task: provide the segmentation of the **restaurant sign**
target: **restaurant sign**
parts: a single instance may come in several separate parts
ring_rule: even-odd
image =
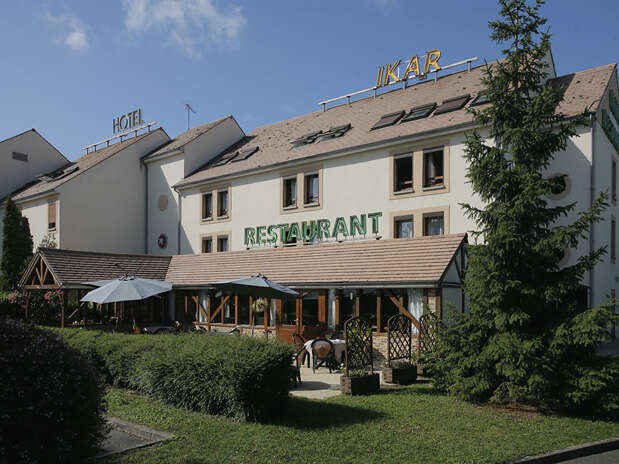
[[[278,242],[287,243],[298,241],[311,242],[328,240],[329,238],[340,239],[367,236],[368,234],[377,235],[379,230],[379,218],[383,216],[381,212],[370,213],[350,216],[348,220],[344,217],[337,217],[333,223],[328,219],[322,219],[265,226],[249,227],[244,229],[244,243],[246,247],[251,247],[263,245],[273,245]],[[368,233],[368,225],[372,230]]]
[[[416,55],[410,59],[402,76],[400,76],[400,70],[401,60],[398,60],[391,64],[387,64],[383,66],[379,66],[376,84],[377,88],[397,82],[404,81],[412,77],[423,77],[430,71],[438,71],[442,68],[438,64],[441,54],[440,50],[437,49],[426,52],[423,68],[423,72],[420,71],[419,57]]]

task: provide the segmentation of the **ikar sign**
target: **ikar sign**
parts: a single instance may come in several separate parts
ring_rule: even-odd
[[[387,64],[384,66],[379,66],[376,84],[377,88],[401,81],[405,80],[411,77],[423,77],[430,71],[438,71],[442,68],[438,64],[441,54],[440,50],[436,49],[427,52],[423,68],[423,72],[420,71],[419,57],[416,55],[411,58],[402,76],[400,77],[399,69],[402,61],[398,60],[391,64]]]
[[[301,241],[307,242],[324,241],[330,238],[341,239],[352,237],[377,236],[379,229],[379,219],[382,215],[381,211],[367,214],[353,215],[348,218],[338,216],[333,223],[328,219],[322,219],[273,225],[244,228],[244,245],[249,248],[262,245],[272,245],[279,242],[286,243]]]

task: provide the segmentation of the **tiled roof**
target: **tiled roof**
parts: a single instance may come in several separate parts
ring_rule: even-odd
[[[152,131],[109,146],[89,153],[76,160],[75,162],[68,164],[61,168],[62,171],[75,166],[79,169],[59,179],[50,181],[37,181],[33,184],[24,186],[15,193],[11,195],[14,200],[18,200],[50,191],[81,174],[92,167],[109,158],[137,142],[159,131],[163,131],[162,127]]]
[[[227,119],[233,118],[232,114],[211,122],[194,127],[182,133],[164,145],[148,155],[148,157],[153,157],[163,153],[171,151],[182,147],[221,123]]]
[[[349,284],[380,284],[439,282],[448,265],[465,238],[465,233],[440,236],[390,240],[380,240],[325,244],[207,254],[173,256],[165,279],[177,286],[206,285],[217,281],[246,277],[260,272],[275,282],[291,285],[311,284],[315,285],[344,283]]]
[[[176,185],[182,186],[244,171],[352,148],[378,142],[422,134],[431,131],[464,125],[472,122],[472,115],[463,109],[409,122],[400,123],[377,130],[369,130],[383,115],[429,103],[442,101],[465,94],[471,94],[472,100],[483,88],[481,81],[483,65],[468,71],[459,72],[439,78],[436,83],[431,80],[411,86],[404,90],[400,88],[381,94],[377,98],[369,97],[344,105],[318,111],[258,128],[249,134],[243,141],[248,145],[256,145],[261,148],[257,153],[243,161],[216,166],[208,164]],[[556,78],[567,86],[564,101],[558,106],[558,111],[570,117],[587,109],[595,112],[606,86],[617,64],[610,64]],[[325,141],[292,148],[290,141],[309,133],[349,123],[353,126],[344,136]],[[223,153],[242,148],[243,144],[237,144]]]
[[[117,264],[129,274],[138,277],[161,280],[165,279],[170,260],[169,256],[145,255],[115,254],[77,251],[51,248],[39,248],[38,253],[40,253],[49,266],[52,272],[61,285],[81,284],[85,282],[118,278],[123,276],[125,272],[115,265]],[[37,258],[35,254],[33,261]]]

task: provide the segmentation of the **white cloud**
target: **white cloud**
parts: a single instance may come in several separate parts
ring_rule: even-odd
[[[241,30],[246,21],[239,7],[232,6],[225,11],[215,6],[211,0],[123,0],[123,9],[125,13],[125,27],[132,33],[142,33],[153,28],[159,28],[165,33],[169,35],[169,40],[184,50],[190,56],[199,57],[209,42],[230,42],[238,38]]]
[[[62,42],[74,51],[87,51],[89,44],[85,26],[73,15],[68,14],[56,15],[49,13],[47,13],[44,18],[48,23],[56,24],[62,37]]]

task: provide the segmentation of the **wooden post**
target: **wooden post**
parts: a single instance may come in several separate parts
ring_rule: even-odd
[[[26,294],[26,300],[25,315],[25,319],[28,320],[29,318],[30,301],[31,297],[31,292],[28,290]]]
[[[379,289],[376,290],[377,294],[377,332],[381,334],[382,328],[382,323],[381,302],[381,297],[382,291]]]
[[[268,334],[269,318],[270,314],[271,300],[269,299],[265,299],[264,320],[264,325],[265,335],[268,339]]]
[[[252,331],[253,333],[253,328],[255,324],[254,318],[253,303],[253,296],[249,296],[249,320],[250,324],[252,327]]]
[[[355,316],[358,317],[360,316],[360,289],[358,289],[356,290],[355,299]]]
[[[338,289],[335,292],[335,325],[336,329],[339,329],[340,323],[340,307],[341,293]]]
[[[210,333],[211,330],[211,317],[212,297],[210,290],[207,294],[207,328]]]
[[[64,328],[65,326],[65,317],[66,297],[66,292],[63,291],[62,299],[61,304],[61,328]]]
[[[234,299],[234,324],[237,325],[238,325],[238,296],[239,295],[235,294]]]

